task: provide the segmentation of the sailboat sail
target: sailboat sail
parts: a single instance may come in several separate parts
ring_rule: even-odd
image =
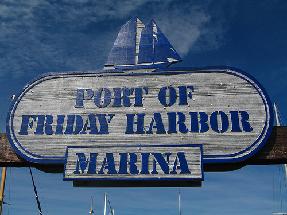
[[[149,24],[145,26],[138,18],[134,18],[127,22],[121,29],[110,53],[105,67],[113,66],[117,68],[122,68],[136,66],[144,66],[147,68],[156,68],[162,65],[168,66],[172,63],[177,62],[182,60],[168,40],[153,20]]]
[[[140,47],[139,63],[151,63],[155,64],[164,63],[170,63],[180,61],[181,59],[173,47],[165,36],[157,25],[153,19],[145,28],[142,32]]]
[[[274,107],[275,119],[275,125],[277,126],[281,126],[282,123],[281,122],[279,110],[278,111],[277,105],[275,102],[273,106]]]
[[[165,36],[161,31],[154,21],[152,21],[153,28],[154,48],[154,57],[155,55],[154,61],[157,62],[167,62],[171,63],[172,62],[176,62],[181,60],[180,56],[179,56],[173,47]]]
[[[149,63],[154,61],[154,57],[153,38],[153,29],[151,24],[147,24],[149,25],[146,25],[141,34],[141,37],[139,49],[139,59],[138,63]]]
[[[125,25],[122,26],[114,43],[114,45],[109,55],[107,60],[106,65],[116,65],[120,64],[127,65],[131,65],[135,64],[136,43],[136,36],[135,38],[136,32],[136,28],[137,18],[129,20]]]

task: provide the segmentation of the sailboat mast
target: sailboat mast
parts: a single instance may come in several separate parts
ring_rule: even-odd
[[[0,215],[2,215],[2,210],[4,199],[5,181],[6,183],[6,167],[2,167],[2,175],[1,180],[0,195]]]
[[[107,193],[105,193],[104,198],[104,215],[106,215],[107,209]]]
[[[275,125],[277,126],[281,126],[281,122],[279,117],[279,113],[276,103],[274,103],[274,107],[275,119]]]
[[[153,52],[152,56],[153,56],[152,62],[154,65],[155,61],[155,41],[157,34],[156,36],[157,30],[155,25],[152,21],[152,40]]]
[[[179,189],[178,196],[178,202],[179,206],[178,204],[179,211],[179,215],[181,215],[181,193]]]
[[[275,125],[277,126],[281,126],[282,124],[280,118],[280,114],[277,106],[275,102],[274,104],[274,108],[275,118]],[[287,179],[287,164],[284,164],[285,179],[286,177]]]
[[[91,205],[90,209],[89,214],[92,215],[94,214],[93,205],[93,197],[91,197]]]
[[[135,65],[139,64],[138,63],[139,57],[139,50],[141,35],[141,33],[145,26],[137,17],[136,22],[136,38],[135,42],[136,42],[135,46],[136,44],[135,48],[136,46],[135,51]]]

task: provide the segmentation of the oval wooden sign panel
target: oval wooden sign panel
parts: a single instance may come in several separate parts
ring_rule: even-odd
[[[206,69],[173,69],[151,72],[143,70],[139,71],[84,73],[50,74],[40,78],[26,87],[13,103],[7,121],[7,133],[11,143],[17,153],[28,161],[42,163],[63,163],[67,146],[87,147],[96,146],[117,146],[124,147],[128,145],[140,146],[151,145],[165,146],[191,144],[203,144],[203,162],[229,162],[240,161],[253,155],[266,141],[271,131],[273,122],[273,112],[267,95],[257,82],[246,74],[231,68],[210,68]]]

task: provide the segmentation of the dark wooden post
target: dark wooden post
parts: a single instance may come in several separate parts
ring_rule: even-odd
[[[255,165],[278,164],[283,164],[287,163],[287,126],[282,126],[280,127],[274,127],[272,134],[269,139],[267,144],[259,151],[257,155],[241,163],[219,164],[215,164],[213,165],[209,164],[204,166],[205,171],[223,171],[237,169],[243,166],[248,165]],[[31,164],[18,157],[11,147],[5,134],[0,134],[0,166],[21,167],[30,166]],[[53,172],[59,172],[63,171],[63,165],[54,166],[46,165],[32,165],[44,171]]]

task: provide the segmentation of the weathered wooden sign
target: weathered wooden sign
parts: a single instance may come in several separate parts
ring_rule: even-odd
[[[66,151],[69,146],[77,147],[77,152],[87,153],[87,147],[110,147],[110,153],[117,153],[117,149],[123,153],[129,153],[132,148],[134,154],[137,147],[153,146],[155,151],[163,144],[166,148],[165,153],[176,153],[179,147],[186,144],[198,144],[203,146],[202,162],[231,162],[240,161],[254,154],[266,141],[271,131],[273,121],[271,107],[268,97],[256,81],[247,75],[234,69],[228,68],[210,68],[191,70],[185,69],[163,70],[151,72],[147,70],[116,72],[111,73],[103,72],[56,74],[47,75],[29,84],[17,98],[11,108],[7,122],[7,133],[11,144],[19,155],[31,162],[48,164],[53,163],[64,163],[66,158]],[[75,155],[75,151],[72,147],[68,152],[69,167],[66,171],[67,179],[71,174],[71,168],[77,169],[80,162],[81,157]],[[189,153],[189,149],[185,147],[184,154]]]
[[[106,70],[91,72],[59,73],[46,75],[27,85],[14,101],[7,118],[7,136],[12,146],[18,155],[30,162],[41,164],[65,164],[64,180],[165,180],[198,181],[203,180],[202,163],[218,163],[239,162],[252,156],[266,143],[273,126],[273,111],[268,97],[263,88],[251,77],[235,68],[221,67],[195,69],[181,68],[166,68],[171,64],[182,60],[154,21],[145,26],[139,19],[135,18],[123,25],[111,51],[106,64]]]
[[[178,180],[182,181],[195,180],[203,180],[202,161],[202,145],[188,145],[172,146],[172,148],[164,146],[151,146],[130,146],[122,147],[118,146],[106,147],[68,147],[67,152],[67,160],[65,166],[64,180],[107,180],[114,179],[110,176],[112,175],[118,179],[127,180]]]

